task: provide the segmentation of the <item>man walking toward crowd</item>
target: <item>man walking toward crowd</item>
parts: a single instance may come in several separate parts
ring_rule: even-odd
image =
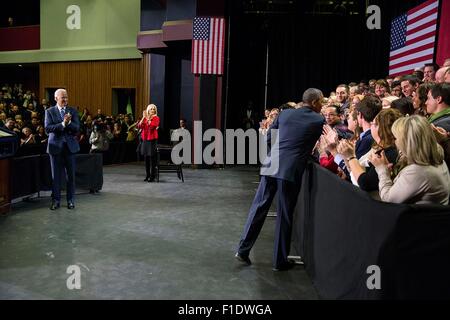
[[[294,266],[294,262],[288,259],[291,241],[293,214],[296,204],[302,177],[308,158],[321,134],[324,123],[324,118],[320,113],[322,106],[323,94],[319,89],[309,88],[303,94],[303,107],[298,109],[290,109],[282,111],[270,128],[268,134],[268,142],[271,138],[271,134],[277,134],[270,129],[278,129],[278,144],[273,145],[268,158],[264,161],[261,171],[261,181],[249,212],[248,218],[240,241],[238,250],[235,256],[240,262],[250,265],[249,254],[261,230],[274,197],[278,190],[277,212],[273,264],[273,271],[288,270]],[[270,167],[279,166],[272,172],[268,172],[266,164]]]
[[[45,132],[49,135],[48,140],[47,152],[50,156],[53,183],[52,188],[52,203],[50,209],[55,210],[60,207],[61,189],[61,184],[62,172],[65,172],[67,181],[67,205],[68,209],[74,209],[75,177],[75,155],[80,149],[79,145],[75,137],[79,130],[79,120],[77,111],[74,108],[68,107],[68,96],[66,90],[62,89],[55,90],[56,105],[50,108],[45,111]]]

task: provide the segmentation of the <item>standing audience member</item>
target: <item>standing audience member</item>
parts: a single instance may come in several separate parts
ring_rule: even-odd
[[[428,98],[426,104],[427,113],[430,114],[429,122],[435,125],[435,126],[444,128],[448,133],[450,130],[450,84],[444,83],[440,83],[433,86],[428,92]]]
[[[411,97],[413,93],[414,92],[415,92],[420,82],[420,80],[413,76],[409,75],[402,78],[401,83],[402,92],[405,97]]]
[[[427,82],[420,85],[419,86],[413,95],[413,105],[415,110],[414,113],[415,114],[427,117],[426,105],[426,102],[428,98],[428,93],[430,89],[434,86],[434,82]]]

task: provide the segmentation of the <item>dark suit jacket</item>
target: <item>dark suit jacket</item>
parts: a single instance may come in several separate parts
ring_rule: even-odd
[[[356,140],[355,149],[355,154],[357,158],[358,159],[359,159],[368,152],[369,152],[372,147],[373,141],[374,141],[370,130],[364,135],[365,136],[361,139]]]
[[[323,116],[306,107],[297,109],[288,109],[281,112],[268,131],[268,141],[270,141],[272,134],[271,129],[278,129],[278,146],[272,144],[269,156],[263,162],[260,174],[297,183],[299,184],[308,158],[310,157],[315,144],[322,133],[322,129],[325,121]]]
[[[77,153],[80,149],[78,142],[75,137],[79,130],[80,125],[79,120],[78,114],[76,110],[70,107],[66,107],[66,113],[70,113],[72,116],[71,123],[64,128],[62,124],[63,120],[57,106],[53,106],[45,111],[45,130],[48,135],[48,140],[47,153],[52,154],[59,154],[62,150],[64,141],[66,142],[69,149],[71,153]]]

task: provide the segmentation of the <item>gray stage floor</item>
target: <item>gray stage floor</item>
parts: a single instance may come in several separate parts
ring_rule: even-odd
[[[272,272],[273,233],[275,218],[268,217],[261,234],[251,254],[252,266],[241,266],[233,257],[249,208],[257,187],[258,173],[256,169],[247,167],[206,170],[185,169],[185,184],[178,180],[175,173],[161,173],[161,183],[143,183],[144,172],[143,163],[104,167],[104,187],[100,194],[94,195],[83,193],[77,195],[75,211],[66,210],[65,202],[58,211],[49,211],[49,197],[34,199],[30,202],[21,202],[14,204],[12,213],[0,218],[0,299],[202,299],[206,300],[251,299],[317,299],[317,295],[303,267],[299,266],[287,272]],[[80,282],[81,289],[69,290],[66,283],[71,274],[65,273],[70,265],[78,266],[81,272]]]

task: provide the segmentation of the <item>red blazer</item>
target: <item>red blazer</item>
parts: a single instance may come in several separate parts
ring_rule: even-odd
[[[144,119],[140,125],[139,123],[137,128],[142,129],[141,136],[141,137],[143,141],[152,140],[158,139],[158,134],[157,127],[158,129],[160,123],[160,119],[158,116],[154,116],[150,121],[146,119]]]

